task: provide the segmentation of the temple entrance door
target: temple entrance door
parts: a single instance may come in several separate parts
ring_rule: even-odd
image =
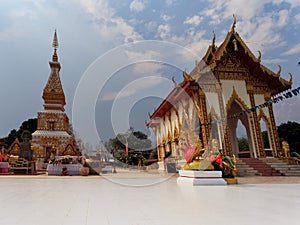
[[[252,158],[253,156],[254,158],[253,149],[251,131],[250,126],[249,117],[247,113],[246,113],[241,116],[234,118],[232,118],[227,121],[229,126],[232,151],[237,157],[242,154],[239,149],[237,134],[238,121],[240,120],[241,124],[245,127],[248,143],[249,149],[248,154],[247,156]],[[236,101],[234,101],[231,105],[231,106],[227,113],[228,116],[231,116],[235,114],[239,114],[239,113],[244,111],[246,109],[243,109],[241,105]]]
[[[272,146],[270,145],[271,141],[270,134],[270,130],[269,126],[268,121],[266,118],[262,117],[260,121],[260,123],[262,134],[263,145],[265,153],[267,157],[274,157],[273,152]]]

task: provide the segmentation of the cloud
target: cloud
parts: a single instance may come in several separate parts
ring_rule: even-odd
[[[92,18],[94,25],[97,29],[102,38],[111,41],[113,37],[115,41],[118,40],[120,44],[126,43],[144,39],[139,33],[135,32],[134,27],[130,26],[125,20],[119,17],[115,16],[115,11],[111,8],[110,8],[107,0],[94,1],[92,0],[81,0],[80,2],[86,11]]]
[[[120,93],[116,91],[111,92],[103,94],[104,95],[100,96],[99,100],[102,101],[112,101],[116,99],[118,95],[118,98],[123,98],[128,97],[136,93],[136,90],[132,89],[130,90],[126,89],[128,90],[122,91],[122,93]]]
[[[280,10],[278,13],[278,17],[277,26],[281,28],[287,25],[288,24],[289,16],[289,11],[285,9],[284,10]]]
[[[165,22],[167,22],[172,19],[172,17],[165,14],[163,14],[159,17]]]
[[[130,5],[130,7],[129,5],[130,11],[135,12],[140,12],[144,10],[146,6],[146,1],[137,0],[133,0]]]
[[[148,60],[154,60],[159,59],[160,55],[160,53],[156,51],[153,51],[149,49],[145,49],[147,50],[140,50],[134,51],[130,50],[126,50],[125,53],[130,60],[133,61],[140,61],[141,59]]]
[[[241,35],[244,36],[249,45],[251,49],[257,51],[257,50],[261,50],[263,51],[281,47],[285,45],[285,41],[283,40],[282,35],[278,31],[273,28],[276,27],[277,22],[278,21],[271,18],[270,15],[267,15],[262,17],[258,18],[252,22],[254,26],[243,26],[244,22],[245,21],[241,21],[238,25],[238,31],[240,31]]]
[[[300,14],[299,12],[297,15],[296,14],[293,21],[297,24],[300,24]]]
[[[294,97],[293,99],[287,100],[274,105],[274,111],[277,125],[279,125],[288,121],[293,121],[300,122],[299,117],[299,112],[298,114],[299,109],[300,99],[299,97]]]
[[[162,83],[165,82],[165,78],[158,76],[154,78],[156,79],[150,78],[149,80],[147,76],[145,79],[133,80],[134,81],[128,83],[121,91],[111,91],[100,96],[99,100],[102,101],[113,101],[117,99],[121,99],[129,97],[134,95],[138,95],[141,93],[145,92],[145,90],[150,90]]]
[[[286,3],[291,4],[289,5],[293,8],[300,6],[300,1],[298,0],[273,0],[272,3],[275,4],[280,5],[278,4]]]
[[[274,48],[279,48],[287,44],[284,38],[284,33],[281,32],[283,28],[289,24],[292,9],[300,5],[300,1],[288,0],[280,0],[276,1],[268,0],[263,1],[259,0],[254,0],[250,1],[246,0],[230,0],[232,1],[222,0],[217,1],[209,0],[207,1],[210,2],[205,9],[200,12],[200,15],[204,16],[211,21],[211,24],[216,25],[222,24],[226,20],[234,21],[232,15],[235,14],[237,18],[236,30],[248,44],[251,50],[257,51],[258,50],[265,51],[274,50]],[[283,3],[288,3],[291,5],[280,10],[273,11],[265,10],[268,7],[277,5],[274,9]]]
[[[177,1],[175,0],[166,0],[166,2],[165,0],[166,4],[168,7],[172,5]]]
[[[155,32],[157,28],[157,23],[155,21],[151,21],[145,24],[145,26],[147,31],[150,32]]]
[[[264,59],[262,60],[263,64],[277,64],[282,63],[288,61],[286,59],[278,58],[270,58],[268,59]]]
[[[142,63],[137,63],[133,65],[133,71],[136,76],[140,76],[138,77],[145,76],[156,75],[161,76],[160,73],[161,73],[160,71],[162,68],[162,64],[159,62],[140,62]]]
[[[226,0],[220,0],[216,1],[212,0],[209,0],[207,5],[210,6],[202,11],[201,14],[208,16],[212,18],[211,22],[214,24],[219,24],[225,19],[233,18],[232,17],[233,13],[234,14],[243,19],[248,20],[261,13],[262,12],[267,1],[255,0],[234,0],[230,1]]]
[[[292,46],[292,48],[288,50],[281,54],[281,55],[286,56],[292,55],[300,53],[300,43],[294,46]]]
[[[169,37],[170,35],[171,30],[170,25],[166,24],[163,24],[159,25],[157,29],[158,35],[160,38],[164,40],[165,39]]]
[[[203,18],[199,17],[201,16],[195,15],[191,17],[187,17],[185,21],[184,20],[184,24],[190,24],[188,25],[198,26],[201,22]]]

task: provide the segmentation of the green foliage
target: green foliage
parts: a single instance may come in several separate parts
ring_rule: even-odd
[[[21,136],[24,130],[28,130],[31,134],[32,133],[37,130],[37,120],[36,118],[32,118],[22,122],[22,123],[18,130],[15,129],[11,130],[7,137],[5,137],[5,143],[7,147],[11,147],[10,146],[17,137],[21,142],[22,140]]]
[[[289,144],[290,149],[291,153],[293,151],[300,153],[300,124],[296,122],[294,122],[288,121],[287,123],[283,123],[277,127],[278,134],[280,142],[285,141],[287,141]]]
[[[247,151],[249,150],[248,139],[245,137],[240,137],[242,138],[238,138],[238,143],[239,151]]]
[[[116,134],[118,135],[114,138],[108,139],[110,140],[106,143],[106,147],[108,151],[112,152],[121,151],[125,152],[126,146],[126,140],[127,140],[129,152],[141,152],[149,150],[151,150],[152,143],[150,139],[149,139],[147,135],[140,131],[134,131],[132,127],[126,133],[120,134]]]
[[[129,154],[127,155],[123,155],[119,157],[117,157],[117,161],[118,160],[126,164],[131,165],[139,165],[139,161],[141,164],[141,166],[143,166],[147,165],[148,162],[146,158],[140,154]]]
[[[262,131],[262,135],[264,147],[265,149],[269,149],[270,147],[269,139],[268,134],[268,132],[266,131]]]

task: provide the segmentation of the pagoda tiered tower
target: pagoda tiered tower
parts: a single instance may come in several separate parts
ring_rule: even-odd
[[[32,135],[32,141],[33,155],[34,159],[39,159],[48,162],[50,158],[51,154],[60,156],[65,155],[80,155],[76,150],[76,146],[75,139],[69,133],[69,120],[64,108],[66,104],[65,97],[59,73],[61,68],[57,55],[58,41],[56,31],[55,31],[53,39],[53,45],[54,51],[51,62],[49,62],[51,71],[49,78],[43,91],[44,109],[38,113],[38,119],[37,130]]]

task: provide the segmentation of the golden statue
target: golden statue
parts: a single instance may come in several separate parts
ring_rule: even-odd
[[[199,137],[190,130],[184,130],[180,136],[179,141],[179,149],[183,152],[185,157],[186,163],[183,168],[185,170],[211,170],[209,171],[216,170],[221,170],[223,175],[227,177],[231,177],[232,178],[236,176],[236,160],[234,154],[232,159],[228,156],[223,156],[219,149],[217,138],[212,140],[212,149],[211,153],[207,154],[203,154],[202,149],[202,143]]]
[[[285,159],[286,158],[290,157],[289,156],[290,150],[289,145],[287,141],[282,141],[282,147]]]

